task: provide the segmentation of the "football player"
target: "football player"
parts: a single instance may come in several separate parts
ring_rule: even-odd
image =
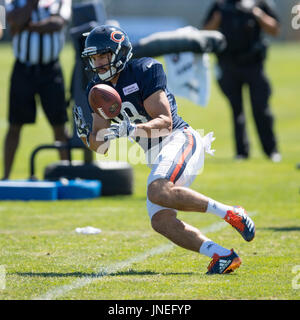
[[[208,134],[204,138],[177,114],[177,107],[175,99],[172,93],[168,91],[166,76],[162,66],[159,62],[152,58],[131,59],[132,53],[132,46],[126,33],[121,29],[114,26],[104,25],[95,28],[88,34],[82,56],[87,62],[91,70],[95,72],[95,76],[88,86],[87,93],[95,84],[102,83],[112,86],[119,94],[122,100],[122,107],[120,115],[112,120],[104,119],[91,110],[93,120],[92,131],[87,124],[80,107],[74,107],[74,118],[77,129],[77,134],[88,147],[95,152],[106,153],[110,140],[122,137],[128,137],[135,140],[144,150],[151,170],[147,183],[147,208],[153,229],[179,246],[205,255],[213,259],[208,267],[208,274],[221,274],[231,272],[240,266],[242,260],[233,249],[229,250],[217,244],[203,234],[199,230],[177,218],[177,210],[199,212],[207,212],[218,216],[233,226],[242,236],[247,241],[251,241],[255,235],[255,225],[243,208],[225,205],[188,188],[204,164],[204,152],[213,153],[209,146],[213,140],[212,133]]]

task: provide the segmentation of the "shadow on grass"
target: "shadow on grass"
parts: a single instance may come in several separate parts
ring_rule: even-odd
[[[287,232],[296,231],[300,231],[300,226],[291,226],[287,227],[273,227],[257,228],[260,230],[266,230],[278,232]]]
[[[168,276],[173,275],[193,275],[193,273],[187,273],[189,272],[183,273],[160,273],[146,270],[142,271],[129,270],[127,271],[123,271],[112,273],[103,272],[95,273],[72,272],[70,273],[62,273],[48,272],[50,273],[45,272],[41,273],[26,272],[22,272],[10,273],[12,274],[25,277],[47,277],[45,278],[52,277],[75,277],[82,278],[86,277],[91,278],[100,278],[106,276],[135,276],[156,275]]]

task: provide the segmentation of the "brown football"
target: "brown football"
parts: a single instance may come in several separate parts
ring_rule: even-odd
[[[90,105],[94,112],[100,116],[105,119],[112,119],[120,114],[122,102],[120,96],[116,90],[108,85],[104,84],[98,84],[93,86],[90,91],[88,96],[88,100]]]

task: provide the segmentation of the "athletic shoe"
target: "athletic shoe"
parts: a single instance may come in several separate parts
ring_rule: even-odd
[[[240,162],[247,160],[248,160],[249,156],[248,158],[248,155],[241,154],[237,154],[234,158],[235,161]]]
[[[231,254],[230,254],[226,256],[220,256],[217,254],[213,254],[213,259],[210,263],[208,267],[208,270],[206,274],[223,274],[232,272],[240,266],[242,262],[241,258],[235,253],[233,249],[231,249]]]
[[[281,162],[282,158],[281,154],[278,152],[274,152],[270,154],[269,157],[271,161],[277,163]]]
[[[246,210],[241,207],[233,207],[233,210],[228,210],[224,220],[233,226],[242,236],[246,241],[252,241],[255,235],[255,225],[251,218],[248,216]]]

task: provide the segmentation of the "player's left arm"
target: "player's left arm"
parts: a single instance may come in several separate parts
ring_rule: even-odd
[[[147,113],[151,116],[152,120],[142,123],[136,125],[135,136],[145,137],[150,138],[155,138],[161,136],[166,136],[172,132],[172,118],[169,101],[164,90],[158,90],[152,94],[144,100],[144,107]]]
[[[280,24],[278,20],[275,17],[268,13],[269,9],[266,5],[266,10],[262,10],[265,8],[261,8],[258,6],[254,6],[252,10],[252,12],[259,24],[263,31],[273,36],[277,36],[279,34],[280,30]]]

